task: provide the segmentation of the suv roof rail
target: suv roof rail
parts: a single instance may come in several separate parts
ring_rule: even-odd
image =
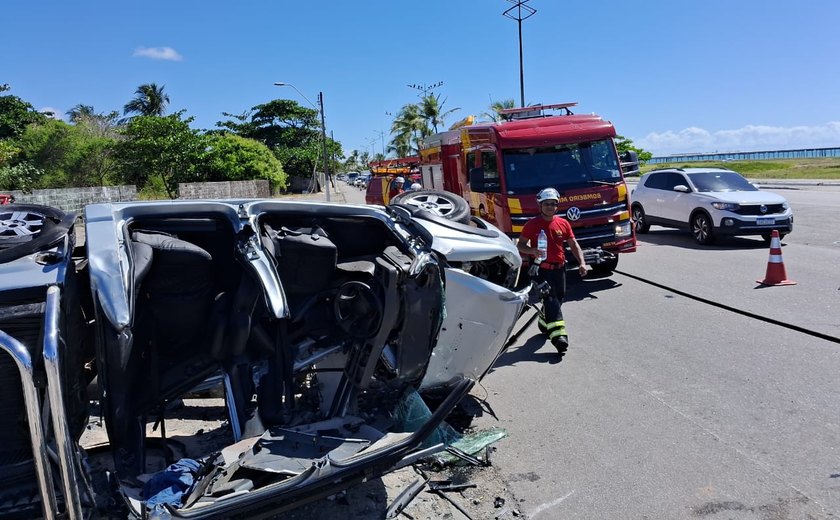
[[[671,167],[669,168],[658,168],[650,170],[645,173],[650,173],[660,171],[672,171],[670,170],[684,171],[684,168],[678,167]]]

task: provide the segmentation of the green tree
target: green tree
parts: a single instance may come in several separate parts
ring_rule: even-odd
[[[15,144],[11,139],[5,139],[0,141],[0,167],[11,166],[21,151],[20,147]]]
[[[97,113],[92,106],[79,104],[66,113],[71,123],[75,124],[86,131],[91,135],[99,137],[107,137],[116,139],[118,137],[119,117],[119,112],[115,111],[108,113]]]
[[[417,104],[406,104],[401,109],[392,123],[391,128],[392,139],[390,145],[391,149],[397,151],[397,156],[407,156],[417,152],[417,143],[420,137],[424,137],[430,133],[421,113],[420,108]]]
[[[620,135],[615,136],[615,143],[618,153],[621,154],[627,151],[635,151],[638,155],[640,163],[645,163],[652,158],[653,154],[633,145],[633,140]]]
[[[38,187],[47,188],[96,186],[110,184],[116,179],[117,165],[114,159],[114,149],[116,142],[115,138],[99,135],[89,130],[85,123],[70,125],[62,121],[49,119],[42,123],[29,125],[18,140],[21,152],[19,157],[44,173],[38,180]]]
[[[6,166],[0,167],[0,190],[7,191],[18,190],[26,192],[30,192],[38,185],[41,178],[44,174],[43,170],[39,169],[28,162],[24,161],[12,166]]]
[[[163,116],[170,101],[169,96],[164,93],[165,86],[159,86],[155,83],[140,85],[135,92],[135,98],[128,102],[124,107],[123,111],[124,115],[133,114],[144,116]]]
[[[249,111],[239,115],[223,114],[231,119],[216,123],[218,127],[241,136],[257,140],[269,147],[282,164],[284,170],[288,175],[309,178],[316,169],[322,169],[323,146],[321,140],[321,129],[319,115],[316,110],[304,107],[291,100],[278,99],[254,107]],[[328,150],[328,157],[342,157],[341,145],[327,138]],[[337,164],[331,159],[333,170]]]
[[[514,99],[510,98],[498,101],[491,101],[489,107],[490,111],[483,114],[485,117],[494,122],[499,122],[510,119],[507,117],[502,115],[502,110],[515,108],[516,104]]]
[[[139,189],[158,187],[170,198],[177,198],[177,186],[179,182],[198,179],[198,174],[207,145],[207,137],[188,127],[194,118],[183,119],[183,110],[168,116],[139,116],[132,119],[122,131],[124,138],[117,146],[117,155],[125,182],[136,184]]]
[[[39,177],[38,187],[45,188],[52,188],[79,185],[73,181],[71,172],[75,163],[79,160],[82,148],[79,135],[72,126],[60,120],[47,119],[42,122],[29,125],[20,136],[17,141],[21,149],[20,158],[22,162],[27,162],[45,174]]]
[[[208,149],[205,157],[204,176],[207,181],[229,181],[259,179],[269,180],[273,189],[286,189],[287,177],[280,162],[267,146],[255,140],[230,134],[208,136]]]
[[[0,139],[15,138],[22,134],[25,129],[29,124],[42,122],[48,119],[45,115],[37,112],[31,104],[16,96],[10,95],[4,95],[0,97]],[[0,93],[9,89],[8,85],[0,85]]]
[[[425,132],[424,137],[438,132],[438,127],[444,125],[444,121],[447,116],[461,108],[455,108],[444,111],[445,99],[441,101],[441,95],[431,93],[422,97],[419,105],[420,113],[425,123]]]
[[[360,153],[358,149],[353,149],[349,155],[344,163],[344,171],[356,171],[363,168],[360,167]]]

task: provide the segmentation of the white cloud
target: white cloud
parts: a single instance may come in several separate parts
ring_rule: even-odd
[[[704,153],[792,149],[830,147],[840,147],[840,122],[834,121],[822,125],[808,126],[783,127],[756,125],[748,125],[738,129],[722,130],[711,132],[701,128],[691,127],[678,131],[653,132],[634,143],[657,156],[682,153]]]
[[[153,47],[149,48],[145,47],[140,47],[134,50],[133,56],[145,57],[158,60],[181,61],[183,60],[183,56],[173,49],[169,47]]]

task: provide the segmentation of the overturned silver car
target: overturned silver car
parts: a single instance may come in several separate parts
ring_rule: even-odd
[[[0,209],[0,384],[3,390],[0,442],[0,517],[90,518],[198,518],[249,517],[287,510],[380,475],[417,456],[446,416],[493,365],[528,299],[524,292],[514,292],[521,260],[511,240],[479,218],[465,226],[410,206],[375,207],[264,200],[147,202],[90,205],[84,211],[84,248],[76,247],[75,216],[40,206],[11,205]],[[148,453],[166,439],[166,422],[172,403],[214,380],[222,390],[226,417],[222,447],[196,443],[166,469],[149,466]],[[408,430],[394,412],[408,393],[418,391],[440,400],[435,412]],[[107,463],[92,463],[92,452],[80,443],[92,411],[105,419]],[[152,423],[160,438],[149,437]]]

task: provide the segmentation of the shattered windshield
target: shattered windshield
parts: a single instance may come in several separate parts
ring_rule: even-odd
[[[619,166],[611,140],[602,140],[588,143],[566,144],[518,149],[503,150],[504,169],[508,194],[516,194],[533,193],[547,186],[558,188],[605,183],[612,184],[621,180]]]

